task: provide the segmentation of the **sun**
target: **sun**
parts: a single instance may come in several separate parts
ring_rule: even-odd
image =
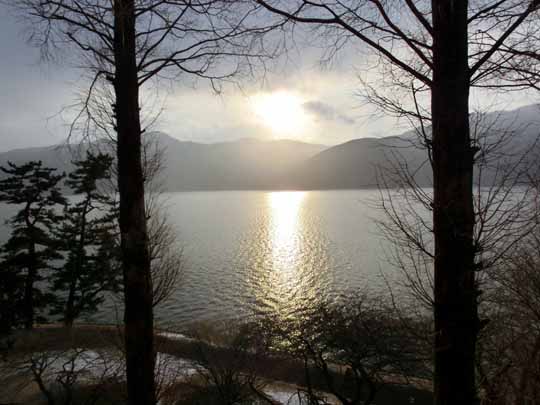
[[[249,98],[250,106],[258,121],[272,131],[275,135],[282,136],[284,135],[295,136],[301,135],[306,129],[309,118],[303,107],[305,101],[299,94],[284,90],[267,93],[260,93]]]

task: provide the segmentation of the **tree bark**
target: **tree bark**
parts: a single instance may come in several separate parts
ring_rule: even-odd
[[[433,142],[434,201],[435,275],[434,308],[435,331],[434,357],[435,361],[434,392],[436,405],[477,404],[475,384],[475,350],[478,331],[477,295],[475,283],[473,232],[474,228],[473,187],[473,168],[474,150],[471,144],[469,124],[469,92],[470,86],[468,60],[467,21],[468,0],[432,0],[434,41],[434,57],[432,97]]]
[[[138,78],[136,57],[135,26],[136,21],[134,0],[115,0],[114,5],[115,20],[114,25],[115,73],[114,82],[116,101],[115,107],[117,131],[118,182],[120,202],[120,222],[122,257],[124,278],[125,312],[124,316],[127,383],[129,405],[151,405],[156,403],[154,375],[155,354],[153,344],[153,314],[149,251],[145,212],[143,175],[141,159],[141,133]]]
[[[25,329],[29,330],[33,329],[35,317],[34,283],[38,272],[37,268],[35,234],[33,225],[30,219],[30,204],[27,204],[25,211],[25,219],[28,235],[30,239],[28,247],[28,260],[27,275],[25,279],[24,296],[23,300],[24,310],[24,321]]]
[[[64,325],[68,328],[72,328],[76,316],[78,315],[75,310],[75,298],[77,283],[77,277],[82,273],[83,261],[83,257],[85,254],[85,248],[86,232],[89,198],[87,194],[81,217],[81,226],[79,236],[75,266],[71,268],[70,277],[70,282],[68,296],[64,313]]]
[[[34,291],[34,285],[37,273],[34,263],[35,249],[34,243],[32,242],[29,249],[29,254],[30,258],[28,268],[28,273],[25,280],[24,299],[24,310],[25,318],[24,322],[25,326],[25,329],[29,330],[33,329],[35,314]]]

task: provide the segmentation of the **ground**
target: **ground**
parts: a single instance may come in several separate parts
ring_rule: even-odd
[[[21,332],[17,337],[15,347],[0,364],[0,404],[47,404],[46,398],[36,381],[41,379],[51,392],[67,392],[62,388],[69,385],[75,387],[73,403],[83,403],[94,397],[99,399],[95,405],[117,403],[125,398],[124,385],[125,376],[122,352],[122,329],[114,326],[79,325],[69,330],[58,325],[38,326],[33,332]],[[202,372],[197,360],[202,350],[222,368],[223,364],[235,364],[232,371],[218,375],[217,381],[232,391],[231,396],[240,395],[249,388],[246,381],[250,381],[277,404],[298,404],[296,393],[304,377],[303,368],[298,364],[278,358],[256,358],[257,368],[249,367],[249,373],[257,376],[252,379],[246,378],[246,373],[227,348],[201,342],[183,335],[158,331],[156,335],[157,361],[157,375],[161,404],[216,404],[215,395],[208,387],[207,372]],[[377,396],[376,405],[421,404],[431,403],[431,393],[422,386],[426,382],[416,382],[415,387],[392,384],[383,387]],[[329,404],[338,403],[331,395],[324,394]]]

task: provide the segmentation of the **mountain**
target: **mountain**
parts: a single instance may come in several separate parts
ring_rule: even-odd
[[[387,137],[385,138],[366,138],[356,139],[327,149],[304,162],[293,170],[289,175],[289,188],[315,189],[344,189],[376,187],[382,174],[388,179],[397,161],[406,161],[412,171],[417,171],[417,181],[423,185],[430,185],[429,165],[425,164],[427,157],[425,152],[413,146],[410,140],[404,137]]]
[[[291,169],[325,149],[327,146],[288,140],[265,141],[253,139],[241,139],[236,141],[208,144],[180,141],[158,131],[147,135],[151,151],[161,150],[165,167],[162,177],[166,189],[173,191],[201,190],[254,189],[280,188],[279,179],[284,178]],[[68,172],[73,169],[72,160],[76,157],[83,156],[89,145],[61,145],[38,148],[18,149],[0,154],[0,166],[6,165],[8,161],[18,164],[31,160],[42,160],[45,166],[57,168],[61,172]],[[111,149],[104,142],[97,145],[103,150]]]
[[[374,187],[379,183],[381,174],[390,174],[396,169],[396,165],[406,166],[420,186],[431,186],[431,171],[425,151],[412,146],[417,140],[412,130],[399,136],[380,138],[360,138],[332,147],[289,140],[264,141],[250,138],[212,144],[180,141],[160,132],[148,133],[148,138],[162,150],[165,163],[163,183],[168,191],[266,189],[344,189]],[[495,154],[488,155],[488,168],[482,177],[482,183],[494,181],[495,166],[503,162],[510,164],[518,160],[524,151],[532,151],[531,157],[540,156],[537,139],[540,132],[540,105],[533,105],[510,111],[499,111],[483,115],[471,114],[471,129],[480,135],[478,144],[487,149],[500,142],[500,150]],[[5,165],[8,160],[19,163],[31,160],[42,160],[45,165],[67,172],[71,170],[72,152],[83,153],[87,146],[77,147],[57,146],[42,148],[19,149],[0,154],[0,165]]]
[[[34,148],[17,149],[2,153],[0,153],[0,166],[5,166],[8,161],[17,164],[22,164],[29,161],[34,161],[41,160],[46,167],[56,168],[61,172],[68,172],[72,170],[73,166],[71,163],[75,152],[75,148],[72,148],[67,145],[62,144],[53,146]],[[0,171],[0,177],[3,175]]]
[[[414,173],[414,179],[421,186],[432,187],[432,175],[426,152],[416,147],[418,141],[415,131],[408,131],[398,136],[381,138],[360,138],[327,149],[302,163],[288,174],[287,188],[314,189],[344,189],[374,187],[384,178],[385,184],[391,186],[395,185],[395,171],[400,170],[406,165],[409,173]],[[508,111],[496,111],[485,114],[471,113],[471,133],[482,150],[489,151],[485,156],[477,155],[484,166],[481,174],[476,170],[476,181],[484,185],[493,184],[502,173],[497,170],[515,166],[528,151],[528,156],[520,165],[530,164],[540,156],[540,104],[535,104]],[[430,127],[425,130],[430,134]]]
[[[172,138],[168,137],[168,146],[164,149],[168,176],[166,180],[169,189],[176,190],[212,190],[281,188],[283,178],[296,166],[327,148],[326,146],[287,140],[264,141],[249,139],[212,144],[203,144],[191,142],[170,142]]]

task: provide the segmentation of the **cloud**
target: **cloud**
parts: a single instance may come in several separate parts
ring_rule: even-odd
[[[344,114],[339,113],[335,108],[330,105],[320,101],[310,101],[303,104],[303,108],[308,112],[314,115],[318,118],[322,120],[329,121],[336,121],[343,124],[350,125],[354,125],[356,120]]]

